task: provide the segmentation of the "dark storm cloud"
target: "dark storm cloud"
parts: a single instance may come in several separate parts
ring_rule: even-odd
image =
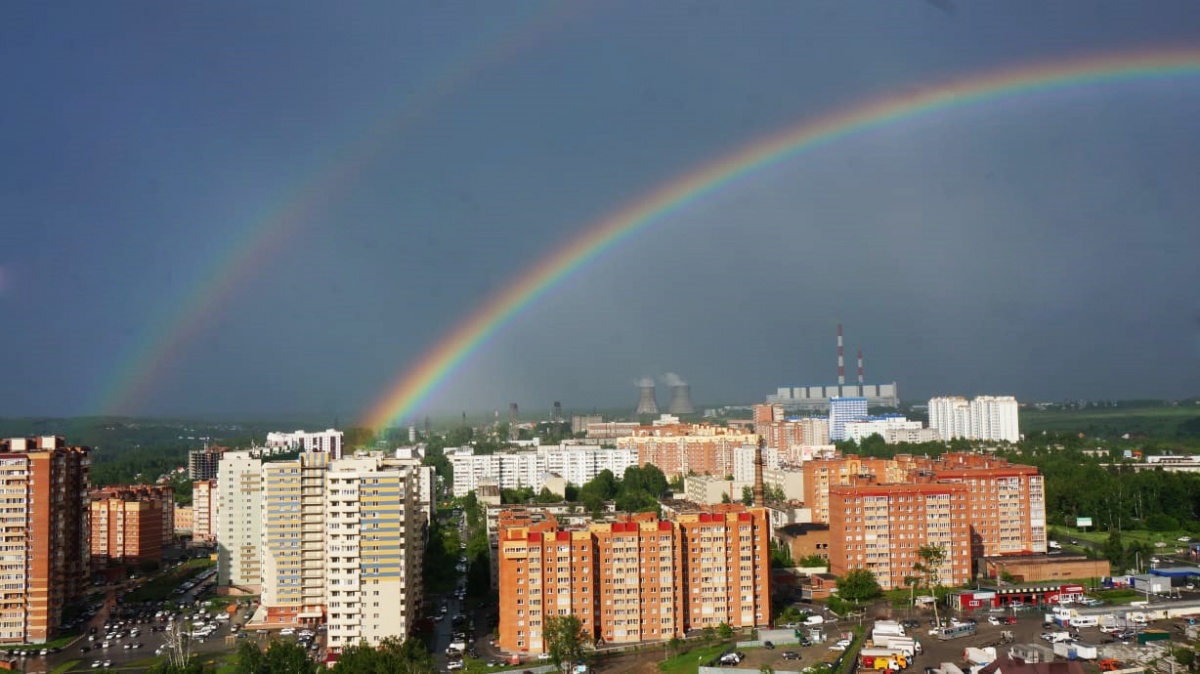
[[[677,3],[603,3],[583,21],[562,21],[522,43],[504,66],[449,80],[499,36],[518,35],[555,3],[520,12],[484,2],[469,17],[431,4],[352,16],[312,3],[280,16],[217,4],[185,17],[164,6],[64,10],[29,3],[9,12],[0,51],[9,94],[0,106],[0,201],[6,236],[0,306],[13,329],[0,332],[7,382],[0,413],[80,414],[222,276],[217,263],[300,194],[317,193],[288,235],[240,268],[233,291],[201,316],[152,384],[145,412],[316,412],[353,418],[482,301],[590,224],[682,174],[779,130],[844,106],[1014,64],[1193,42],[1200,34],[1200,8],[1191,2],[1050,6],[1032,0],[973,6],[946,19],[955,2],[927,0],[937,12],[918,3],[712,5],[694,13]],[[531,409],[633,404],[632,380],[675,372],[686,377],[697,401],[750,402],[778,386],[832,382],[834,324],[847,324],[847,348],[866,350],[868,379],[898,380],[905,395],[995,391],[1031,397],[1187,396],[1200,373],[1194,265],[1200,138],[1191,113],[1200,101],[1198,78],[1179,77],[1033,95],[892,125],[809,153],[737,182],[652,225],[557,285],[484,343],[430,400],[430,410],[493,409],[514,400]],[[414,95],[442,80],[458,86],[402,138],[374,132]],[[373,154],[334,183],[320,178],[366,137]]]

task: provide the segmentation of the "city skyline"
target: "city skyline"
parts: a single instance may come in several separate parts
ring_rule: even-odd
[[[687,379],[696,405],[758,402],[778,386],[833,383],[831,327],[844,322],[850,353],[863,349],[869,381],[896,382],[905,400],[1001,392],[1024,400],[1188,398],[1200,373],[1197,272],[1187,253],[1200,247],[1190,216],[1200,205],[1188,178],[1200,169],[1200,137],[1190,115],[1200,97],[1200,10],[1186,1],[1165,1],[1149,10],[1099,4],[1061,8],[1022,1],[947,13],[925,2],[705,8],[682,3],[544,3],[460,13],[436,5],[347,14],[311,3],[284,15],[262,8],[211,6],[185,17],[179,9],[137,5],[72,11],[18,4],[6,29],[13,102],[0,109],[9,244],[0,256],[0,307],[18,328],[0,332],[0,349],[11,355],[3,416],[303,414],[381,425],[519,403],[523,409],[634,407],[637,378],[675,372]]]

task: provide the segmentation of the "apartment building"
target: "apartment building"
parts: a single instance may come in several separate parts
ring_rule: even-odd
[[[1019,404],[1013,396],[979,396],[968,402],[964,397],[934,397],[929,402],[929,427],[938,430],[943,439],[951,440],[960,438],[1014,443],[1020,441],[1019,420]]]
[[[221,456],[228,448],[215,446],[205,446],[205,448],[188,451],[188,478],[193,481],[215,479],[218,473]]]
[[[175,534],[178,536],[191,536],[193,532],[194,522],[194,511],[192,506],[176,506],[175,511]]]
[[[262,511],[261,460],[248,451],[229,451],[221,457],[218,474],[220,504],[218,510],[219,521],[218,552],[218,584],[230,593],[259,594],[262,583]]]
[[[193,482],[193,516],[192,537],[195,542],[213,543],[217,540],[217,526],[219,519],[220,500],[217,479],[206,480],[200,480]]]
[[[684,490],[683,497],[687,500],[696,504],[709,505],[741,501],[743,488],[753,487],[753,477],[748,480],[728,480],[724,477],[713,475],[690,475],[684,478]]]
[[[406,638],[413,628],[423,594],[421,570],[424,530],[424,521],[417,504],[418,474],[402,466],[389,465],[385,459],[377,456],[330,461],[326,476],[325,505],[326,537],[325,556],[328,649],[335,654],[348,646],[364,642],[374,647],[387,637]]]
[[[1002,555],[1045,553],[1048,548],[1045,507],[1046,503],[1044,478],[1035,467],[1015,464],[985,455],[955,453],[944,455],[940,461],[929,463],[927,468],[932,471],[933,479],[940,483],[956,483],[966,485],[970,493],[968,516],[972,530],[971,554],[974,559]]]
[[[174,544],[175,536],[175,495],[173,486],[162,484],[151,485],[137,484],[139,485],[112,486],[99,489],[92,494],[93,498],[108,498],[114,496],[125,499],[139,499],[153,501],[161,512],[161,547],[165,548]]]
[[[969,517],[970,491],[966,485],[949,483],[879,484],[871,480],[854,480],[852,484],[830,486],[829,554],[830,571],[838,577],[855,568],[866,568],[874,573],[881,587],[886,590],[905,587],[905,577],[913,576],[913,565],[919,561],[918,550],[925,545],[938,546],[947,552],[947,560],[937,569],[940,583],[948,586],[959,585],[972,579],[971,524]]]
[[[551,517],[536,523],[523,515],[500,516],[508,525],[500,530],[499,551],[500,620],[498,645],[504,650],[520,653],[544,653],[542,630],[547,615],[577,615],[588,638],[611,644],[666,640],[692,630],[727,623],[737,628],[769,624],[769,527],[764,509],[727,504],[662,520],[647,512],[567,529]]]
[[[846,439],[846,424],[867,417],[868,413],[868,403],[866,397],[835,397],[830,399],[829,416],[829,437],[831,442],[839,442]]]
[[[262,465],[261,495],[263,512],[262,535],[262,582],[261,601],[267,624],[316,624],[324,618],[325,598],[324,560],[325,556],[325,479],[330,455],[324,452],[303,452],[296,460],[270,462]]]
[[[805,418],[785,416],[784,406],[779,404],[760,404],[752,406],[752,415],[755,432],[765,440],[767,447],[785,450],[794,447],[829,444],[829,423],[827,418]]]
[[[272,450],[298,450],[306,452],[315,451],[323,452],[331,456],[335,460],[343,457],[344,449],[344,432],[333,429],[329,429],[319,432],[309,432],[298,430],[290,433],[284,432],[269,432],[263,447]]]
[[[93,573],[103,574],[111,570],[118,573],[149,563],[158,564],[162,562],[164,520],[164,502],[160,494],[152,494],[125,487],[108,487],[92,492],[90,506],[90,553]],[[171,523],[171,534],[173,538],[175,525]]]
[[[552,474],[563,478],[566,482],[580,486],[590,481],[603,470],[609,470],[619,477],[630,466],[638,465],[638,452],[628,449],[603,448],[597,445],[571,445],[565,443],[555,446],[540,446],[535,449],[475,455],[472,448],[461,448],[446,454],[453,468],[453,492],[456,497],[461,497],[474,490],[482,483],[495,482],[502,489],[532,488],[539,492],[547,475]]]
[[[705,424],[681,424],[675,423],[638,428],[631,436],[618,438],[617,448],[637,450],[638,466],[652,464],[660,468],[668,479],[693,473],[726,476],[732,474],[734,461],[733,454],[736,447],[746,446],[757,447],[758,435],[724,427]]]
[[[0,643],[44,643],[57,636],[65,607],[82,599],[89,580],[89,512],[90,448],[69,446],[61,436],[0,439],[0,486],[6,506],[0,514],[0,529],[3,539],[0,573],[4,579],[4,591],[0,598]]]
[[[889,432],[895,430],[912,431],[921,430],[923,426],[920,421],[910,421],[902,415],[897,414],[872,417],[866,417],[857,421],[846,422],[844,429],[844,439],[853,441],[860,444],[869,437],[877,435],[886,441]]]
[[[812,511],[813,522],[826,523],[831,522],[829,495],[830,487],[851,484],[853,479],[860,476],[874,476],[874,481],[885,483],[908,482],[909,471],[899,461],[860,457],[851,455],[843,458],[815,459],[802,464],[803,478],[804,502]]]

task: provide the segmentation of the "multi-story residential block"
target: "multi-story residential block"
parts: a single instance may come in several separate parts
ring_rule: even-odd
[[[556,446],[540,446],[534,449],[495,453],[486,455],[475,455],[469,447],[446,453],[453,469],[453,494],[459,498],[476,489],[481,483],[495,481],[501,489],[532,488],[536,491],[541,490],[546,474],[558,475],[569,483],[582,486],[605,469],[620,477],[628,467],[638,465],[638,456],[635,450],[606,448],[595,445],[569,445],[564,443]]]
[[[175,511],[175,523],[174,527],[176,536],[191,536],[193,532],[194,522],[194,511],[192,506],[176,506]]]
[[[141,484],[127,487],[113,486],[97,490],[91,495],[90,512],[90,552],[93,571],[99,573],[129,569],[148,563],[158,564],[162,561],[164,530],[167,525],[166,504],[173,504],[173,490],[158,490]],[[172,515],[169,541],[174,539],[174,524]]]
[[[603,417],[599,415],[573,415],[571,418],[571,430],[572,434],[577,436],[582,433],[587,434],[590,425],[603,423]]]
[[[588,638],[613,644],[666,640],[692,630],[727,623],[735,628],[769,624],[769,527],[764,509],[730,505],[677,515],[674,520],[663,520],[646,513],[564,529],[554,518],[535,523],[522,516],[500,517],[507,524],[500,531],[499,550],[500,620],[498,646],[512,652],[540,653],[545,650],[543,631],[547,616],[578,615]]]
[[[844,439],[854,441],[860,444],[867,438],[877,434],[886,442],[888,432],[895,430],[904,430],[909,431],[922,429],[921,421],[910,421],[902,415],[895,414],[875,417],[871,416],[855,421],[849,421],[844,426]]]
[[[940,434],[936,429],[928,428],[903,428],[897,429],[893,428],[885,431],[884,436],[885,443],[890,444],[906,443],[911,444],[919,444],[924,443],[937,442],[943,440]]]
[[[261,460],[248,451],[229,451],[224,454],[220,462],[218,477],[220,489],[218,552],[218,584],[232,593],[259,594],[262,582],[262,511]]]
[[[325,481],[329,454],[319,451],[308,451],[295,460],[271,462],[262,465],[261,497],[264,514],[262,529],[262,579],[261,604],[268,624],[317,624],[325,616]]]
[[[328,429],[321,432],[307,432],[299,430],[290,433],[282,432],[269,432],[264,446],[269,449],[283,449],[307,451],[318,451],[326,453],[334,460],[342,458],[344,449],[344,432],[333,429]]]
[[[608,422],[598,421],[587,423],[586,430],[586,437],[590,439],[612,439],[629,436],[635,432],[641,425],[636,422],[618,422],[612,421]]]
[[[1019,404],[1013,396],[979,396],[971,401],[970,410],[971,436],[976,439],[988,441],[999,441],[1015,443],[1020,441],[1019,422]]]
[[[866,568],[874,573],[884,590],[905,587],[905,578],[914,576],[913,565],[921,560],[917,553],[923,545],[936,546],[945,550],[946,559],[938,569],[939,583],[949,586],[960,585],[971,580],[971,529],[968,511],[970,493],[965,485],[948,483],[882,484],[856,479],[851,484],[830,486],[829,554],[830,572],[840,576],[855,568]]]
[[[208,543],[214,542],[217,537],[217,526],[219,519],[220,500],[218,490],[218,484],[216,479],[194,481],[193,486],[193,517],[192,536],[194,541]]]
[[[825,445],[829,443],[829,423],[827,418],[809,417],[811,418],[786,417],[783,405],[775,404],[760,404],[753,406],[753,416],[754,430],[766,442],[766,447],[787,450],[794,447],[817,445]]]
[[[710,475],[690,475],[684,478],[684,489],[683,498],[694,503],[704,505],[712,505],[721,503],[736,502],[741,500],[744,487],[753,487],[753,478],[746,480],[729,480],[722,476]]]
[[[206,446],[202,449],[192,450],[188,452],[188,477],[191,481],[216,479],[218,473],[220,458],[227,448],[215,446]]]
[[[639,467],[652,464],[660,468],[668,478],[687,475],[691,473],[727,476],[732,474],[734,448],[742,446],[757,446],[759,438],[756,433],[747,433],[724,427],[705,424],[687,424],[673,423],[638,428],[632,436],[618,438],[617,447],[637,450]]]
[[[846,423],[863,419],[868,415],[868,405],[866,397],[835,397],[830,399],[829,408],[829,437],[832,442],[839,442],[846,439]]]
[[[972,529],[971,554],[973,559],[995,556],[1047,552],[1048,546],[1045,509],[1046,501],[1044,479],[1035,467],[1013,464],[983,454],[946,454],[939,460],[928,465],[936,482],[967,485],[970,494],[968,517]]]
[[[960,438],[990,441],[1018,442],[1020,438],[1019,425],[1019,404],[1013,396],[979,396],[969,402],[963,397],[937,397],[929,401],[930,428],[938,430],[944,440],[951,440]]]
[[[413,628],[423,594],[421,564],[425,526],[417,502],[417,473],[405,467],[391,465],[379,456],[333,461],[329,464],[325,494],[326,542],[325,553],[328,647],[335,655],[348,646],[364,642],[375,646],[388,637],[406,638]]]
[[[4,591],[0,598],[0,643],[43,643],[57,636],[66,606],[82,599],[89,580],[89,514],[90,448],[68,446],[61,436],[0,439],[0,488],[3,492],[6,506],[0,514],[0,533],[3,537],[0,573],[4,579]]]
[[[909,470],[897,461],[849,456],[844,458],[822,459],[815,459],[802,464],[804,497],[805,504],[812,509],[813,522],[826,523],[831,521],[829,501],[829,491],[832,486],[851,484],[854,478],[871,476],[875,481],[886,483],[908,482]]]

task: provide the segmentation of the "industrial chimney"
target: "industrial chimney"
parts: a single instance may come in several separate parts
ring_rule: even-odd
[[[754,473],[753,502],[756,507],[765,507],[765,492],[763,472],[765,459],[764,456],[765,438],[760,438],[756,449],[756,453],[754,459]]]
[[[695,410],[690,393],[690,386],[686,384],[678,384],[671,387],[671,397],[668,410],[670,414],[677,415],[688,415],[693,414]]]
[[[653,380],[648,378],[643,378],[638,384],[640,391],[639,398],[635,414],[639,416],[642,415],[658,415],[659,411],[656,403],[655,384]]]
[[[860,391],[860,395],[864,384],[864,376],[863,353],[861,347],[857,353],[857,367],[858,384]]]
[[[843,338],[843,328],[840,322],[837,326],[837,350],[838,372],[838,382],[839,388],[845,385],[844,351]]]

